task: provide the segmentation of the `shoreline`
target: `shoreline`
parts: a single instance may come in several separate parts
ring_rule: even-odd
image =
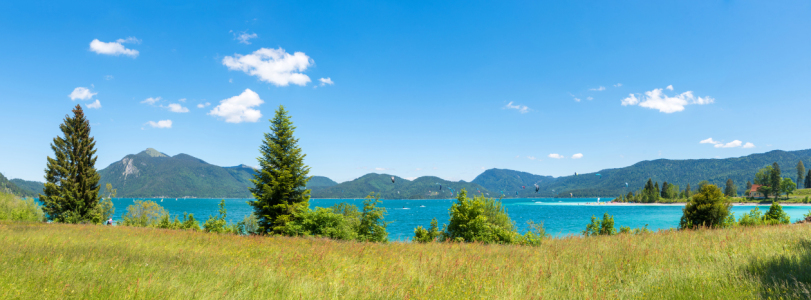
[[[575,205],[592,206],[684,206],[688,202],[668,203],[627,203],[623,202],[619,203],[609,202],[602,203],[590,202],[585,203],[579,203]],[[741,202],[732,202],[731,205],[736,206],[767,206],[772,205],[769,203],[763,203]],[[783,203],[777,202],[782,206],[811,206],[811,203]]]

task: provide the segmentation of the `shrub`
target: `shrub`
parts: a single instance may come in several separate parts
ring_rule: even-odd
[[[763,217],[764,223],[771,224],[786,224],[790,223],[790,218],[787,213],[782,210],[782,206],[777,202],[773,202],[770,208]]]
[[[342,214],[336,213],[330,208],[322,208],[317,206],[315,210],[305,209],[300,209],[293,213],[293,218],[282,227],[279,228],[282,234],[292,236],[314,236],[345,240],[353,240],[357,238],[357,234],[352,226]]]
[[[694,228],[699,226],[716,227],[721,227],[724,220],[729,216],[731,205],[717,186],[710,184],[703,184],[700,189],[685,206],[679,227],[681,229],[685,229]]]
[[[738,221],[738,225],[745,226],[754,226],[763,225],[763,217],[758,207],[753,208],[748,214],[744,214]]]
[[[613,217],[606,213],[604,213],[603,219],[600,221],[594,216],[591,217],[591,222],[587,225],[586,229],[581,233],[585,236],[610,235],[616,234],[616,230],[614,227],[614,222]],[[625,231],[630,232],[630,227]]]
[[[418,226],[415,230],[415,236],[413,240],[416,242],[423,243],[434,242],[440,233],[438,229],[438,222],[435,217],[431,222],[430,228],[427,230],[421,226]]]
[[[209,219],[203,224],[203,228],[205,232],[222,233],[226,233],[230,231],[225,220],[227,212],[224,206],[224,199],[219,204],[219,214],[217,217],[209,216]]]
[[[32,198],[21,199],[18,197],[13,195],[0,192],[0,220],[25,221],[35,221],[39,222],[45,220],[45,215],[40,205]]]
[[[458,194],[457,201],[449,210],[450,218],[449,223],[443,230],[439,239],[450,241],[494,243],[512,243],[516,241],[517,233],[514,226],[501,202],[491,198],[489,199],[482,196],[476,196],[472,199],[466,196],[466,190],[462,189]]]
[[[258,218],[252,213],[247,216],[241,221],[237,225],[239,234],[246,235],[257,235],[261,233],[258,222]]]
[[[379,192],[377,195],[369,194],[364,201],[364,207],[359,220],[359,225],[356,231],[357,232],[358,240],[362,241],[379,242],[387,242],[387,238],[388,234],[386,229],[387,224],[384,220],[384,216],[386,213],[386,209],[377,207],[380,202]]]
[[[520,236],[518,243],[523,245],[532,246],[540,246],[545,238],[550,237],[546,233],[543,227],[543,223],[534,223],[532,220],[527,222],[529,229],[523,236]]]
[[[128,226],[146,227],[151,226],[156,226],[163,217],[167,214],[163,207],[153,201],[148,200],[144,201],[140,200],[135,200],[133,205],[128,206],[127,212],[123,217],[123,225]]]

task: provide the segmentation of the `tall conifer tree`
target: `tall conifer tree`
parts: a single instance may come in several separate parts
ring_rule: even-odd
[[[102,220],[100,211],[97,207],[101,199],[99,193],[100,186],[98,184],[100,177],[95,168],[95,163],[97,159],[94,138],[90,136],[90,129],[89,122],[85,117],[80,104],[72,110],[74,117],[66,116],[60,127],[64,137],[58,136],[54,138],[51,147],[55,154],[55,158],[48,157],[43,193],[38,196],[43,203],[43,210],[47,215],[48,219],[58,222],[77,223],[90,222],[99,224]]]
[[[690,198],[691,196],[691,188],[689,183],[688,183],[684,192],[685,196],[685,198]]]
[[[662,185],[661,193],[661,197],[667,199],[671,198],[670,197],[669,193],[668,195],[669,189],[669,185],[665,180]]]
[[[309,180],[308,174],[310,169],[304,162],[305,155],[297,144],[298,140],[293,135],[296,128],[291,121],[287,111],[280,105],[271,121],[270,133],[265,133],[263,142],[260,148],[261,155],[258,159],[261,168],[252,181],[255,186],[250,189],[256,200],[249,202],[259,220],[260,233],[280,233],[284,225],[294,219],[296,212],[308,209],[310,194],[310,190],[306,189],[306,185]]]
[[[737,193],[735,188],[734,183],[732,179],[728,179],[726,183],[726,186],[724,191],[724,195],[728,197],[732,197],[737,196]]]
[[[772,168],[770,176],[770,187],[772,188],[772,192],[775,196],[776,199],[781,193],[780,190],[781,190],[782,174],[779,166],[777,162],[773,162]]]
[[[811,170],[808,170],[808,173],[806,175],[805,184],[805,188],[811,188]]]
[[[797,177],[797,184],[801,186],[804,181],[803,179],[806,171],[803,163],[801,159],[796,166],[798,176]]]

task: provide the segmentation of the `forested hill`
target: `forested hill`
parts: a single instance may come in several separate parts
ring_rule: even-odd
[[[431,176],[420,177],[412,181],[394,176],[395,180],[392,183],[392,175],[371,173],[354,180],[345,182],[325,188],[315,189],[311,190],[311,197],[316,198],[362,198],[366,196],[371,192],[380,193],[381,197],[385,199],[442,199],[453,198],[457,192],[464,188],[468,191],[468,195],[483,193],[489,193],[491,197],[495,195],[479,185],[462,181],[454,182]]]
[[[37,193],[20,187],[13,182],[9,180],[0,172],[0,192],[13,194],[22,197],[37,197]]]
[[[489,169],[471,181],[493,191],[504,191],[505,197],[548,197],[552,196],[569,197],[570,192],[576,197],[614,197],[631,191],[635,192],[643,187],[649,177],[661,185],[663,181],[678,185],[683,189],[689,183],[694,189],[702,179],[720,186],[724,185],[727,179],[733,179],[739,193],[744,192],[746,181],[752,181],[756,172],[761,168],[776,162],[780,165],[783,177],[789,177],[797,182],[796,165],[801,159],[807,167],[811,161],[811,149],[807,150],[789,151],[778,150],[736,158],[718,159],[671,160],[663,159],[640,162],[628,167],[602,170],[597,172],[555,178],[508,170]],[[534,183],[539,185],[539,193],[535,193]],[[527,187],[522,189],[522,185]]]

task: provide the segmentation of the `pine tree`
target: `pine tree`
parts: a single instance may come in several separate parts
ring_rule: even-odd
[[[772,189],[772,191],[776,199],[780,194],[780,190],[782,179],[781,175],[782,175],[779,165],[775,161],[772,166],[772,168],[770,176],[770,186]]]
[[[653,199],[652,194],[654,193],[653,184],[651,179],[650,177],[644,187],[643,196],[642,202],[653,202]]]
[[[797,184],[799,185],[804,182],[803,179],[806,171],[803,163],[802,160],[800,160],[797,165],[797,175],[798,173],[797,180]]]
[[[727,197],[733,197],[737,196],[736,187],[735,189],[734,183],[732,179],[728,179],[726,183],[726,186],[724,191],[724,195]]]
[[[655,186],[652,194],[652,198],[654,202],[657,202],[659,198],[660,194],[660,190],[658,182],[658,180],[655,184]]]
[[[44,194],[40,194],[39,198],[43,203],[43,209],[49,220],[70,223],[100,223],[102,217],[98,205],[100,201],[99,188],[99,181],[100,177],[95,168],[96,156],[95,143],[94,138],[90,136],[90,129],[89,122],[85,117],[79,104],[72,110],[74,117],[66,116],[60,127],[64,137],[57,136],[51,145],[55,158],[48,157],[45,177]]]
[[[746,185],[746,189],[747,191],[751,190],[752,184],[752,182],[751,181],[747,181]]]
[[[684,192],[685,198],[690,198],[691,196],[691,188],[689,183],[688,183]]]
[[[808,170],[808,173],[806,174],[805,181],[805,188],[811,188],[811,170]]]
[[[669,199],[670,197],[669,193],[668,195],[669,190],[669,186],[667,182],[665,180],[662,185],[661,196],[662,198]]]
[[[279,233],[286,224],[294,219],[296,212],[309,209],[310,190],[306,189],[306,185],[309,179],[308,175],[310,168],[304,164],[305,155],[297,144],[298,140],[293,135],[295,128],[287,112],[281,104],[271,122],[270,133],[265,133],[263,142],[260,148],[261,155],[258,159],[261,168],[252,181],[255,186],[250,189],[256,200],[249,202],[259,220],[260,233]]]

